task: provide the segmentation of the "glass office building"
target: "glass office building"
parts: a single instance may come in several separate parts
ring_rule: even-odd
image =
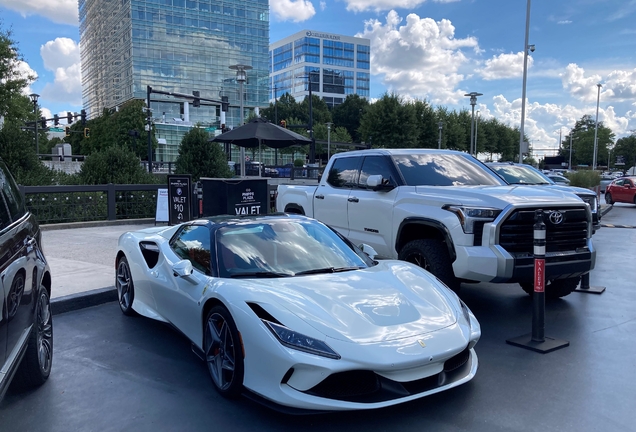
[[[357,94],[368,99],[370,95],[370,40],[361,38],[303,30],[270,45],[269,58],[270,90],[269,97],[271,102],[288,92],[296,99],[301,99],[309,94],[308,81],[311,81],[312,92],[323,99],[330,106],[339,105],[349,94]]]
[[[269,0],[119,0],[115,2],[103,0],[79,0],[80,38],[83,104],[90,118],[101,114],[104,109],[112,109],[131,99],[146,99],[148,85],[157,90],[191,95],[193,91],[199,91],[202,98],[218,100],[224,95],[229,97],[230,109],[225,120],[228,127],[240,124],[239,108],[240,103],[239,86],[235,79],[236,72],[229,69],[230,65],[240,64],[252,66],[244,86],[244,105],[246,113],[257,107],[268,106],[268,88]],[[200,107],[184,106],[189,101],[156,94],[151,94],[152,121],[163,126],[157,128],[158,139],[164,132],[168,148],[157,149],[157,160],[171,161],[176,158],[180,136],[197,122],[210,128],[219,127],[220,104],[202,101]]]

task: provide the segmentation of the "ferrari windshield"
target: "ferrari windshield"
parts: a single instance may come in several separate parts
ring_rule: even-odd
[[[225,226],[218,229],[215,236],[219,273],[219,277],[234,278],[251,278],[286,277],[307,274],[332,273],[368,267],[374,263],[363,252],[349,245],[333,231],[321,223],[309,220],[267,220],[259,222]]]
[[[424,153],[409,155],[394,155],[393,158],[408,186],[454,186],[501,185],[505,183],[489,170],[478,160],[470,156],[462,154],[447,153],[441,154]]]
[[[493,164],[488,166],[508,183],[513,184],[542,185],[555,184],[549,178],[533,168],[528,166],[512,165],[497,165]]]

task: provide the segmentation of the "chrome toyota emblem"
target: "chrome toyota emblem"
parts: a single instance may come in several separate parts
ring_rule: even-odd
[[[562,223],[564,219],[564,217],[562,213],[558,211],[551,211],[549,215],[549,219],[552,224],[554,225],[558,225]]]

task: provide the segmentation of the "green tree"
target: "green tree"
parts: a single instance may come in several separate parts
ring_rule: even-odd
[[[630,167],[636,167],[636,132],[633,132],[631,136],[621,138],[617,140],[614,148],[613,153],[616,157],[622,156],[626,165],[623,167],[626,171]],[[636,171],[631,171],[635,174],[636,174]]]
[[[288,93],[286,93],[276,100],[276,106],[274,103],[270,103],[269,107],[265,108],[261,111],[261,115],[271,121],[280,123],[281,120],[287,120],[289,125],[289,119],[301,117],[302,116],[300,105],[296,102],[295,98]]]
[[[391,94],[385,93],[379,100],[369,106],[363,115],[359,130],[362,140],[366,142],[372,142],[373,147],[394,148],[415,148],[418,143],[418,132],[416,115],[415,111],[411,105],[405,105],[402,97],[394,93]]]
[[[19,61],[23,60],[18,48],[17,43],[13,38],[12,29],[3,29],[3,22],[0,18],[0,116],[6,116],[11,111],[12,105],[16,98],[20,98],[22,91],[36,78],[31,75],[26,75],[18,69]]]
[[[351,136],[352,142],[360,142],[361,140],[358,130],[360,126],[361,119],[363,114],[369,106],[369,101],[365,98],[361,97],[356,94],[348,95],[342,104],[340,104],[333,108],[332,113],[333,122],[338,127],[342,127],[346,128],[347,132]]]
[[[12,122],[6,122],[0,132],[0,156],[7,166],[18,183],[24,185],[49,185],[57,182],[57,174],[42,164],[36,155],[34,148],[33,132],[26,132],[21,130],[19,124]]]
[[[430,104],[424,100],[417,100],[409,105],[411,105],[415,115],[418,139],[417,147],[422,148],[438,148],[438,122],[434,110]]]
[[[176,162],[176,173],[192,175],[193,181],[198,181],[201,177],[224,178],[228,178],[232,177],[232,173],[227,163],[226,154],[218,143],[209,141],[209,134],[203,129],[195,127],[185,134],[179,148],[179,153]]]
[[[594,156],[594,139],[596,124],[595,119],[590,115],[586,115],[577,121],[574,127],[570,132],[572,136],[572,163],[573,167],[580,165],[592,166]],[[601,122],[598,123],[597,138],[598,145],[597,152],[597,166],[602,165],[608,160],[609,150],[614,144],[615,134]],[[567,145],[564,141],[559,154],[569,160],[570,147],[568,134]]]
[[[314,127],[318,124],[324,124],[333,120],[329,108],[324,100],[312,93],[312,114]],[[309,99],[307,96],[300,104],[300,113],[303,124],[309,124]]]
[[[79,176],[81,184],[96,185],[112,183],[115,184],[150,184],[159,182],[153,175],[148,173],[140,164],[137,156],[127,148],[119,145],[114,145],[99,151],[97,151],[88,156],[83,163]]]

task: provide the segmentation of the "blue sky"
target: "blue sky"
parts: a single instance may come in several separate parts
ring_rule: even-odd
[[[386,91],[393,91],[407,98],[426,99],[434,105],[442,105],[457,109],[471,108],[464,93],[476,91],[484,94],[477,101],[482,118],[495,117],[511,125],[520,123],[526,0],[270,0],[270,40],[275,41],[303,29],[366,37],[371,40],[371,96],[376,98]],[[597,83],[601,83],[599,118],[620,137],[630,134],[636,127],[636,0],[536,0],[532,2],[529,44],[537,46],[529,59],[525,129],[536,149],[556,149],[560,128],[564,134],[585,114],[596,115]],[[81,91],[76,0],[60,0],[53,2],[42,0],[0,0],[0,12],[4,28],[11,27],[28,67],[37,73],[38,79],[29,90],[41,94],[41,105],[53,113],[81,109]]]

